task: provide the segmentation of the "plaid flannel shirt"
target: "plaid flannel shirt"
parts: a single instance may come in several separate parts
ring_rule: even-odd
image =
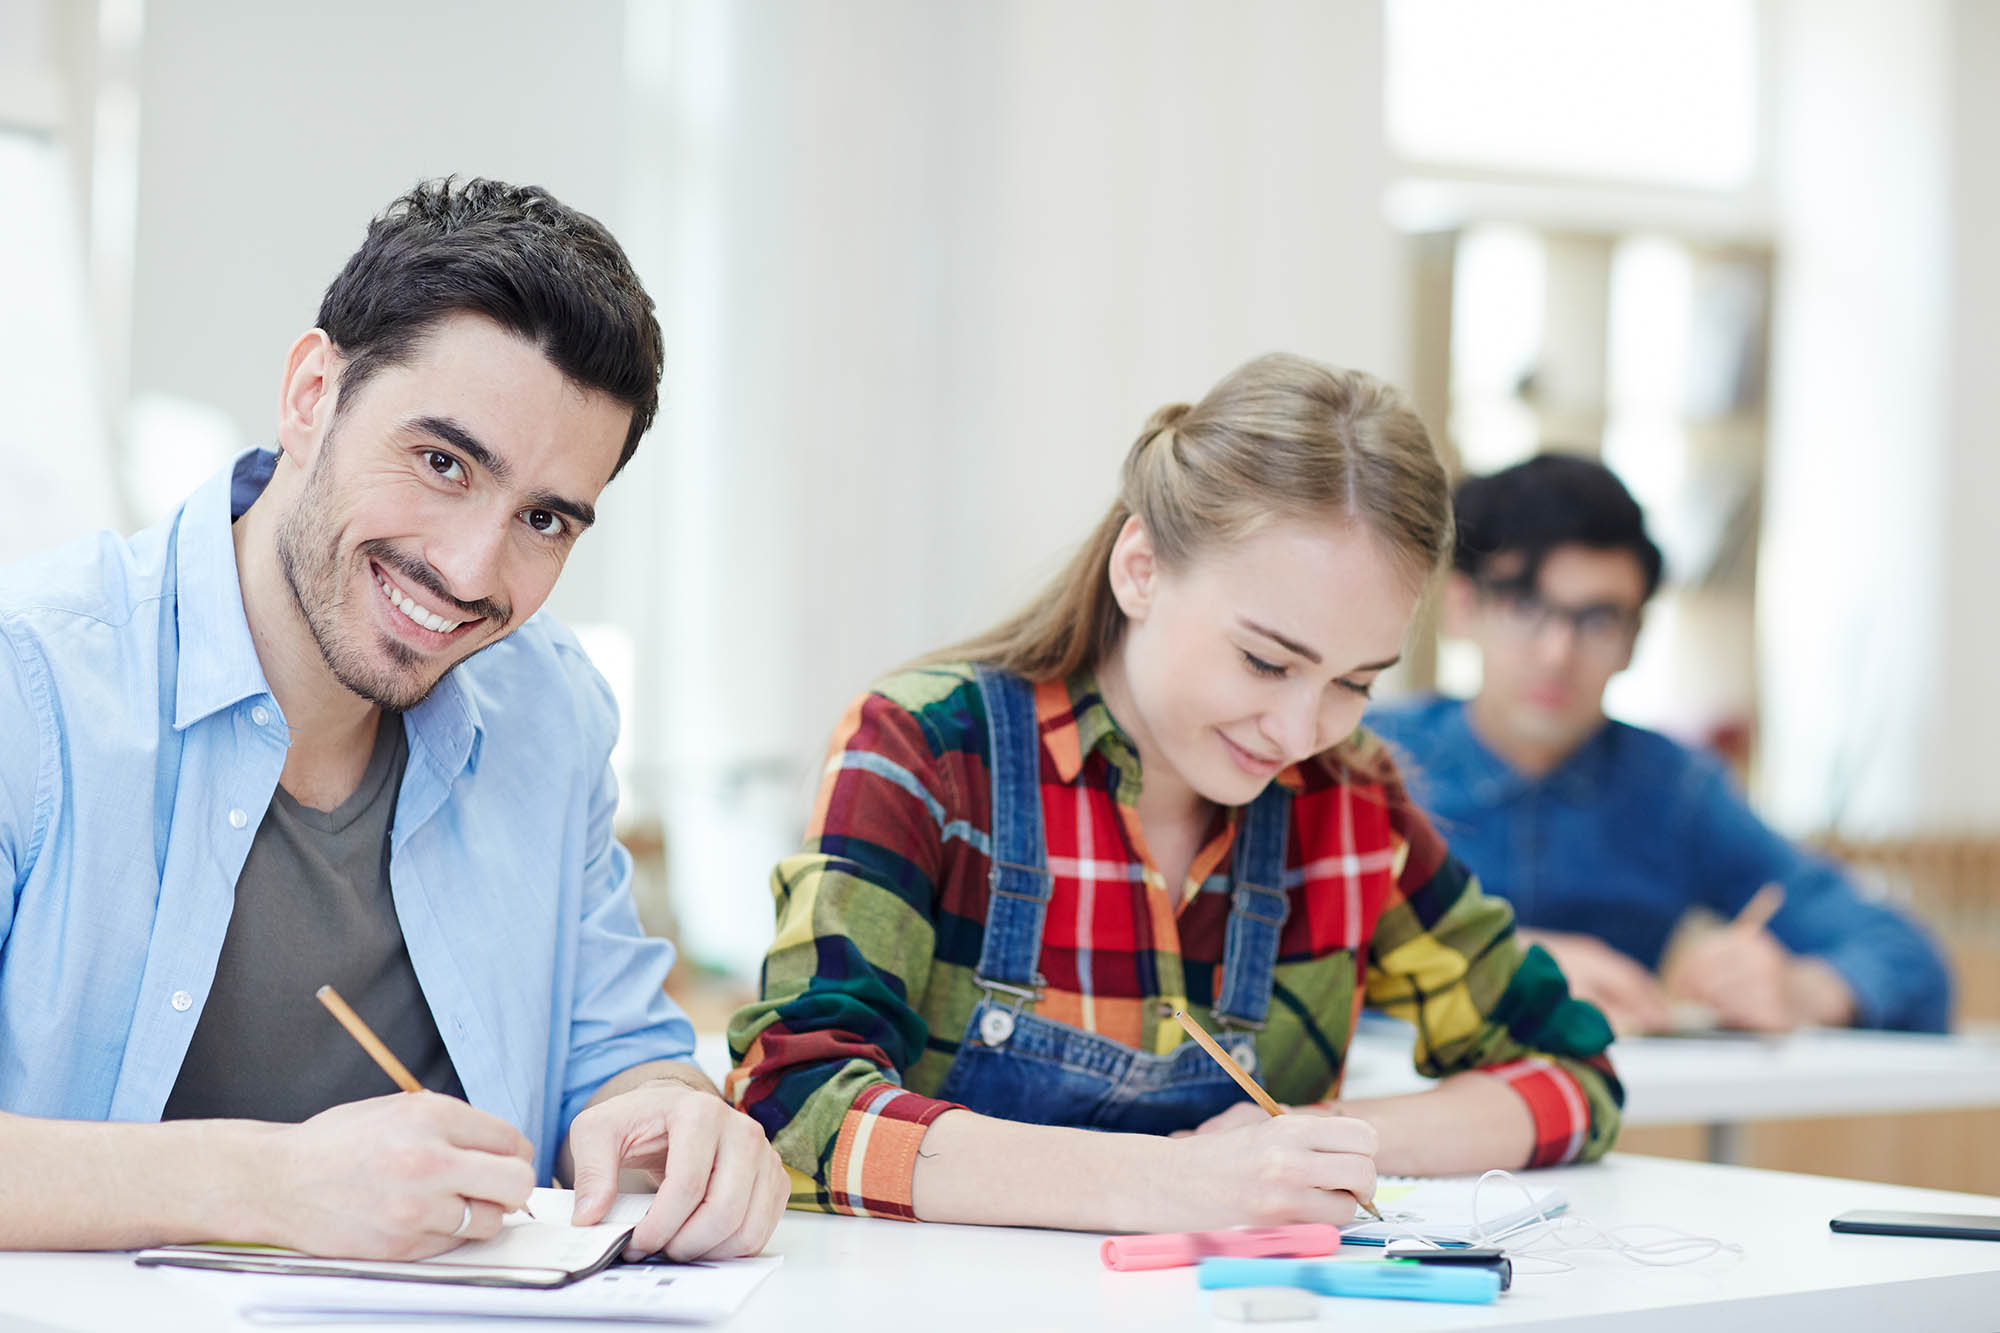
[[[763,966],[762,997],[734,1016],[726,1097],[763,1124],[793,1176],[792,1206],[909,1219],[915,1157],[928,1123],[953,1105],[936,1099],[982,991],[974,982],[988,904],[988,735],[981,695],[968,665],[910,669],[881,683],[851,706],[835,733],[803,849],[773,872],[779,928]],[[1364,1001],[1413,1024],[1415,1065],[1430,1076],[1477,1069],[1503,1079],[1527,1104],[1535,1125],[1534,1167],[1596,1158],[1611,1146],[1623,1094],[1604,1052],[1612,1036],[1598,1010],[1574,998],[1547,953],[1518,944],[1507,904],[1484,894],[1405,795],[1384,746],[1362,731],[1331,751],[1278,776],[1294,791],[1284,886],[1291,896],[1267,1024],[1256,1036],[1257,1070],[1277,1100],[1297,1105],[1337,1095],[1346,1050]],[[1220,979],[1237,811],[1220,809],[1183,885],[1169,885],[1140,850],[1138,756],[1088,677],[1036,686],[1047,861],[1054,878],[1039,966],[1049,982],[1035,1012],[1158,1055],[1187,1039],[1170,1016],[1182,1006],[1206,1024]]]

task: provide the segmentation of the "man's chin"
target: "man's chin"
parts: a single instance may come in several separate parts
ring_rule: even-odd
[[[346,664],[336,664],[334,674],[342,686],[369,703],[389,713],[403,713],[415,708],[425,701],[450,669],[423,676],[410,671],[372,671],[356,670]]]
[[[1537,747],[1564,750],[1574,747],[1588,737],[1595,725],[1596,718],[1578,718],[1566,713],[1556,714],[1544,710],[1528,708],[1516,718],[1515,733],[1524,741]]]

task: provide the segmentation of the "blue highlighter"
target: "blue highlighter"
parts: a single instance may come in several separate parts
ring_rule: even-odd
[[[1489,1268],[1415,1264],[1397,1261],[1310,1261],[1270,1258],[1203,1258],[1198,1267],[1198,1286],[1203,1289],[1250,1287],[1295,1287],[1334,1297],[1365,1297],[1463,1303],[1493,1303],[1501,1290],[1500,1275]]]

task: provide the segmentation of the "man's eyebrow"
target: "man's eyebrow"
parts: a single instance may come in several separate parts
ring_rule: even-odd
[[[410,428],[423,432],[451,445],[465,454],[497,481],[504,483],[509,480],[511,469],[507,463],[489,449],[461,424],[450,418],[431,415],[414,417],[407,423]]]
[[[538,491],[530,494],[527,499],[527,508],[546,509],[566,516],[582,527],[589,527],[595,523],[595,509],[587,502],[572,500],[549,491]]]
[[[498,483],[505,484],[511,477],[511,466],[481,442],[459,422],[447,417],[425,415],[413,418],[407,423],[410,428],[430,435],[454,447],[485,471]],[[527,507],[545,509],[567,516],[582,527],[589,527],[595,523],[595,510],[591,504],[539,489],[527,496]]]

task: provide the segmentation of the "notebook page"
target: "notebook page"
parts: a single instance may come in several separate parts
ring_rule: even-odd
[[[1386,1176],[1379,1179],[1375,1201],[1385,1223],[1363,1222],[1341,1229],[1344,1242],[1380,1243],[1407,1238],[1409,1231],[1439,1243],[1471,1244],[1542,1215],[1555,1216],[1567,1208],[1567,1199],[1557,1187],[1519,1180],[1493,1180],[1477,1191],[1478,1215],[1473,1210],[1479,1176],[1424,1178]]]
[[[534,1189],[525,1210],[506,1215],[500,1232],[490,1239],[468,1242],[442,1254],[410,1262],[324,1259],[276,1247],[221,1244],[160,1247],[135,1256],[140,1265],[176,1265],[240,1271],[264,1271],[297,1274],[321,1273],[344,1276],[436,1282],[481,1282],[543,1287],[558,1285],[572,1274],[593,1270],[613,1258],[653,1200],[651,1194],[620,1195],[603,1221],[586,1227],[573,1226],[574,1193],[566,1189]]]
[[[526,1211],[517,1211],[504,1217],[501,1231],[488,1240],[470,1242],[444,1253],[417,1262],[453,1267],[550,1268],[571,1272],[592,1267],[637,1224],[652,1201],[651,1195],[620,1195],[604,1220],[587,1228],[570,1225],[576,1196],[568,1189],[538,1188],[532,1191]]]

